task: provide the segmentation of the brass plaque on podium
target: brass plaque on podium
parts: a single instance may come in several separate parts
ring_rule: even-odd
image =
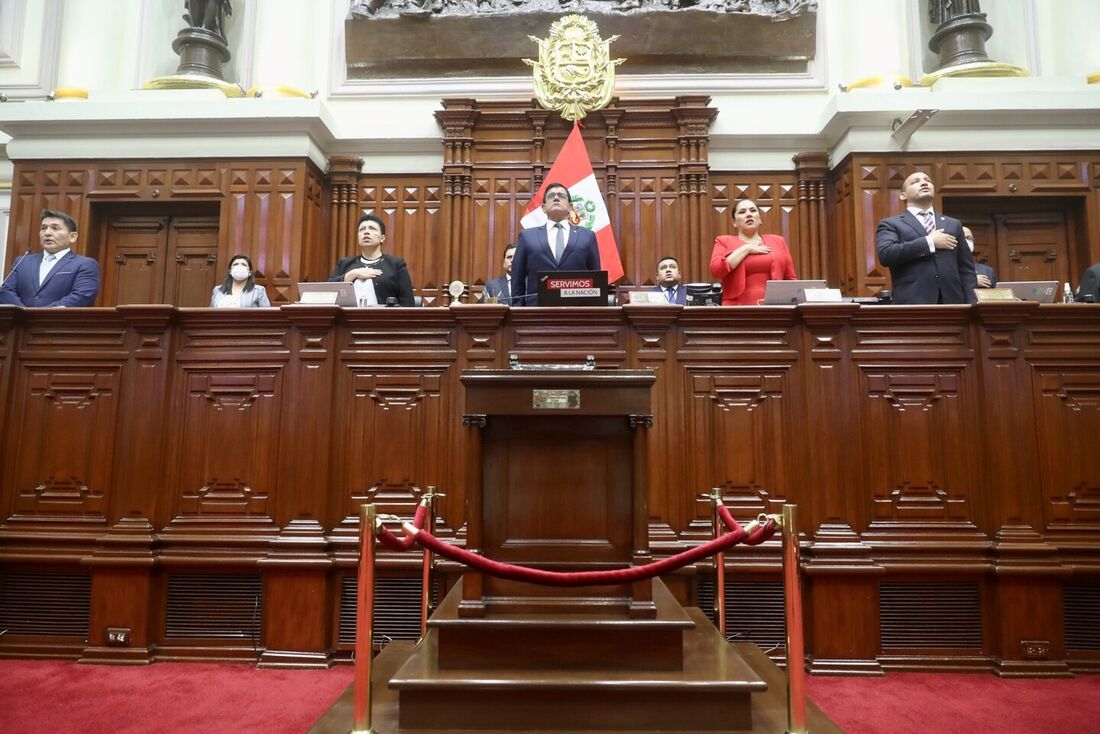
[[[560,410],[575,410],[580,409],[580,391],[576,389],[533,389],[533,409]]]

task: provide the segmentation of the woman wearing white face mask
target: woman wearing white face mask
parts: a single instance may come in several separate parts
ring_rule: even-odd
[[[238,254],[231,259],[224,282],[213,289],[210,307],[246,308],[265,308],[272,307],[264,287],[255,283],[255,276],[250,258],[243,254]]]

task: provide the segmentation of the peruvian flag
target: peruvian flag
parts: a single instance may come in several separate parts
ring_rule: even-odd
[[[530,202],[521,220],[521,226],[525,228],[545,226],[547,218],[541,207],[544,190],[549,183],[561,183],[569,189],[574,211],[569,220],[574,224],[587,227],[594,231],[598,243],[601,266],[608,274],[608,282],[612,283],[623,277],[624,272],[614,235],[611,229],[609,216],[581,135],[579,121],[574,121],[574,126],[560,153],[552,165],[540,188]]]

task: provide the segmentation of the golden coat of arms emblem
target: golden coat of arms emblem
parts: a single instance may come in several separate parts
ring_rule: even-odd
[[[615,67],[626,59],[610,59],[609,45],[619,36],[601,40],[596,22],[579,15],[573,14],[562,17],[551,25],[549,39],[528,36],[539,45],[539,60],[524,59],[525,63],[533,67],[534,87],[537,99],[545,108],[559,111],[566,120],[574,121],[585,117],[588,112],[600,109],[609,103],[614,93]]]

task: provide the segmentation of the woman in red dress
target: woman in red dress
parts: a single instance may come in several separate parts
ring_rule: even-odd
[[[778,235],[759,233],[761,219],[759,210],[755,202],[749,199],[740,199],[733,209],[733,218],[736,235],[720,235],[716,239],[709,267],[713,276],[721,281],[723,292],[723,305],[756,305],[763,300],[767,280],[797,280],[792,259],[784,239]]]

